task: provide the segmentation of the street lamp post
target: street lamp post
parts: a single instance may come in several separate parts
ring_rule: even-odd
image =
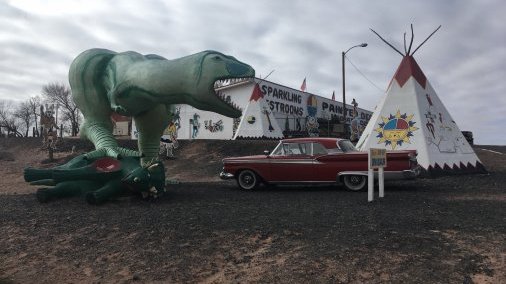
[[[350,47],[347,51],[343,52],[342,53],[342,84],[343,104],[343,121],[344,131],[345,135],[347,133],[346,128],[346,106],[345,87],[345,57],[347,52],[356,47],[366,47],[367,45],[367,43],[364,43]]]

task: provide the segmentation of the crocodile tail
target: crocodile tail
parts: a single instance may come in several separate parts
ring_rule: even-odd
[[[110,120],[111,111],[106,88],[104,84],[107,80],[105,71],[110,61],[117,53],[106,49],[90,49],[83,52],[75,58],[71,64],[69,71],[69,81],[72,91],[72,96],[74,101],[83,114],[86,120],[81,130],[81,136],[88,138],[94,143],[93,139],[90,139],[88,126],[100,124],[108,130],[112,131],[113,124]]]

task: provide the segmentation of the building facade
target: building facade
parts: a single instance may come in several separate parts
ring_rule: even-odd
[[[173,118],[163,135],[175,134],[178,140],[195,139],[216,139],[227,140],[245,138],[262,138],[261,134],[256,137],[241,137],[241,127],[250,127],[267,119],[269,127],[279,127],[284,137],[309,136],[337,136],[344,137],[351,134],[350,128],[352,124],[357,126],[359,130],[364,129],[373,112],[350,105],[346,106],[346,115],[347,123],[344,127],[342,123],[343,111],[343,103],[257,78],[251,79],[224,81],[218,83],[216,90],[221,96],[237,105],[243,112],[242,117],[235,119],[223,116],[213,112],[203,111],[187,105],[175,105]],[[249,104],[254,103],[251,99],[256,83],[261,93],[261,111],[255,114],[246,113]],[[136,138],[137,134],[135,124],[132,124],[132,138]]]

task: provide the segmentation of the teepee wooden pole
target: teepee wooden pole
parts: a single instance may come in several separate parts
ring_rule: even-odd
[[[408,50],[407,49],[406,55],[409,55],[411,50],[414,38],[414,35],[413,26],[411,23],[411,39]]]
[[[392,45],[389,43],[384,39],[375,31],[371,28],[369,29],[374,33],[384,42],[397,52],[402,56],[404,57],[404,55],[397,49]]]
[[[428,36],[419,46],[415,49],[411,55],[415,55],[414,54],[428,39],[441,28],[441,24],[437,29]]]

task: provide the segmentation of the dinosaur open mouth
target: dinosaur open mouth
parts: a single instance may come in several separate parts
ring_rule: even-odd
[[[222,91],[226,88],[233,85],[239,85],[247,83],[252,82],[253,78],[249,77],[245,77],[241,78],[234,78],[220,79],[216,81],[215,80],[214,87],[213,85],[215,95],[223,102],[227,105],[235,110],[240,111],[242,112],[242,108],[239,107],[236,103],[232,102],[231,97],[230,95],[227,95]]]

